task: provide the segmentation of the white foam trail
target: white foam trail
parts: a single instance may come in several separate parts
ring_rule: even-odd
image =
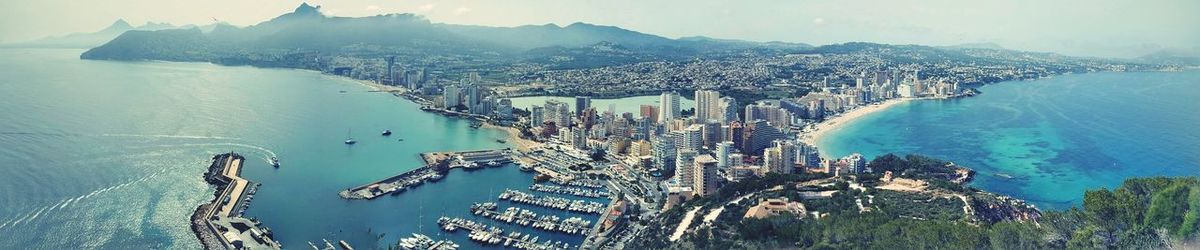
[[[7,226],[11,223],[12,223],[12,219],[10,218],[9,220],[4,222],[5,223],[0,223],[0,229],[2,229]]]
[[[31,218],[26,220],[26,223],[33,220],[37,218],[48,208],[45,207],[43,207],[37,211]]]
[[[183,135],[166,135],[144,134],[102,134],[99,136],[110,137],[131,137],[154,138],[163,138],[186,139],[202,139],[225,140],[242,140],[239,138],[228,137],[214,136],[205,136]]]
[[[48,212],[52,211],[61,207],[61,205],[71,199],[64,199],[59,202],[55,204],[51,205],[47,211]]]
[[[68,199],[59,206],[59,209],[63,209],[74,201],[78,199],[83,196],[79,196],[81,197],[70,198]]]
[[[257,150],[265,154],[265,156],[268,160],[271,157],[277,157],[277,154],[269,149],[259,146],[247,144],[237,143],[198,143],[194,144],[181,144],[176,146],[191,146],[195,147],[204,146],[228,146],[239,147]]]

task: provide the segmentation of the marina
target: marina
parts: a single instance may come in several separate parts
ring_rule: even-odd
[[[516,203],[526,204],[575,212],[582,213],[599,214],[604,211],[605,205],[600,203],[583,200],[578,200],[549,196],[540,196],[516,190],[508,189],[499,195],[499,200],[507,200]]]
[[[485,167],[499,167],[512,162],[508,149],[501,150],[483,150],[456,152],[434,152],[420,154],[426,163],[426,165],[383,179],[341,191],[339,195],[343,198],[350,199],[373,199],[386,194],[398,194],[408,189],[417,187],[427,182],[438,182],[448,174],[450,169],[457,168],[473,170]]]
[[[471,206],[471,212],[475,215],[510,224],[515,224],[526,227],[530,227],[544,231],[559,232],[569,234],[585,235],[589,233],[590,227],[592,222],[579,217],[572,217],[564,219],[554,215],[540,215],[530,210],[514,207],[509,207],[500,212],[496,203],[489,202],[487,203],[477,203]]]
[[[469,238],[473,241],[488,245],[497,245],[519,249],[538,250],[572,249],[569,244],[558,241],[551,242],[549,239],[539,242],[540,237],[535,235],[512,232],[505,235],[503,229],[467,219],[446,217],[439,217],[438,223],[442,230],[449,232],[457,232],[460,228],[469,232]]]
[[[460,246],[452,241],[448,240],[435,240],[428,236],[415,233],[410,237],[400,239],[398,246],[402,249],[409,250],[457,250]]]
[[[444,173],[440,173],[430,166],[423,166],[388,178],[370,183],[345,190],[339,193],[342,198],[351,199],[365,199],[370,200],[386,194],[397,194],[411,188],[415,188],[427,182],[435,182],[445,177]]]
[[[543,192],[557,194],[563,194],[589,198],[599,198],[609,196],[609,192],[602,190],[587,188],[583,188],[575,186],[564,186],[541,184],[533,184],[528,188],[533,191]]]

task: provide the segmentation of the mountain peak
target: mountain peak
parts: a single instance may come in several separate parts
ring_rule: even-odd
[[[119,18],[115,21],[107,28],[105,29],[114,30],[119,30],[117,29],[124,30],[131,29],[134,27],[124,20]]]
[[[321,15],[320,8],[320,6],[317,6],[309,5],[306,1],[299,6],[295,9],[293,13],[300,14],[317,15]]]

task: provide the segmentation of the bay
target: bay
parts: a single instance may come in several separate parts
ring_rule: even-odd
[[[1084,190],[1117,187],[1125,178],[1152,176],[1200,176],[1200,108],[1200,71],[1180,72],[1154,72],[1096,73],[1060,76],[1032,81],[1003,82],[982,87],[982,95],[963,99],[913,101],[866,116],[842,126],[816,142],[826,157],[860,152],[869,157],[892,152],[900,154],[916,153],[949,160],[980,171],[973,185],[982,189],[1029,200],[1042,208],[1061,209],[1080,204]]]
[[[441,235],[435,222],[439,215],[469,217],[469,204],[494,200],[505,188],[526,189],[532,177],[511,166],[468,172],[456,170],[439,183],[428,184],[405,193],[369,201],[342,200],[336,192],[420,166],[419,152],[506,148],[494,140],[507,136],[500,130],[472,129],[467,121],[421,112],[417,105],[385,93],[374,92],[358,82],[302,70],[230,67],[199,63],[79,61],[80,50],[38,49],[0,49],[0,161],[0,249],[152,248],[193,249],[201,247],[188,228],[191,211],[212,198],[213,189],[201,180],[213,154],[236,151],[248,157],[243,177],[263,184],[245,215],[258,218],[275,231],[285,248],[309,248],[308,242],[345,240],[360,248],[383,247],[415,232],[453,240],[468,249],[482,247],[468,241],[465,234]],[[542,233],[544,238],[579,244],[583,237]],[[283,166],[275,170],[265,160],[277,155]],[[348,132],[360,142],[350,147],[342,143]],[[593,217],[532,208],[538,213]],[[385,138],[378,133],[389,128],[396,134]]]

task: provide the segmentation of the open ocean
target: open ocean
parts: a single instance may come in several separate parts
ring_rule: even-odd
[[[973,185],[982,189],[1029,200],[1041,208],[1060,209],[1080,204],[1084,190],[1117,187],[1125,178],[1149,176],[1200,176],[1200,71],[1180,72],[1114,72],[1066,75],[1032,81],[1002,82],[981,87],[982,95],[962,99],[913,101],[869,115],[847,124],[817,142],[824,155],[841,156],[856,152],[872,157],[888,153],[918,153],[948,160],[978,170],[978,176]]]

